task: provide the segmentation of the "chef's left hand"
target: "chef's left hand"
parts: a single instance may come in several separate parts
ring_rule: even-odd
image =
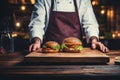
[[[98,49],[103,52],[105,53],[109,52],[109,49],[102,43],[94,39],[91,41],[91,48],[94,49]]]

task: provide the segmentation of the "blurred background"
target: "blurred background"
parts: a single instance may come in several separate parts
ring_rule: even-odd
[[[33,9],[34,5],[36,1],[37,0],[1,0],[0,5],[0,34],[1,34],[5,33],[10,32],[11,35],[14,41],[14,50],[17,51],[27,50],[28,49],[29,41],[29,36],[28,25],[30,21],[31,13]],[[109,49],[114,50],[120,49],[120,4],[120,0],[92,0],[91,2],[93,6],[94,11],[97,18],[99,24],[100,34],[100,41],[104,43]],[[86,37],[84,36],[83,36],[84,38]],[[87,45],[86,42],[85,45]],[[2,43],[1,41],[0,44]],[[5,45],[7,45],[6,43]]]

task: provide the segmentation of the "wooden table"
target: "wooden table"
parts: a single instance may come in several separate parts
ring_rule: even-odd
[[[115,57],[120,56],[120,51],[113,50],[106,54],[110,56],[110,62],[106,64],[73,64],[53,64],[55,65],[50,64],[46,64],[32,63],[24,62],[24,57],[26,54],[26,52],[17,52],[9,54],[0,55],[0,80],[33,80],[49,80],[47,79],[54,80],[70,80],[72,79],[81,80],[79,79],[84,80],[100,80],[104,79],[108,80],[120,80],[120,65],[115,64],[114,61]]]

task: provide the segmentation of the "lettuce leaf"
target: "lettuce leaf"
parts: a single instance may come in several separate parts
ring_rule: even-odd
[[[75,46],[75,49],[79,50],[83,50],[83,46],[82,45],[80,46]]]
[[[52,49],[56,50],[60,49],[60,45],[59,45],[52,47]]]
[[[45,45],[43,45],[42,48],[44,48],[44,49],[48,47]]]
[[[65,44],[62,44],[61,47],[61,49],[68,48]]]

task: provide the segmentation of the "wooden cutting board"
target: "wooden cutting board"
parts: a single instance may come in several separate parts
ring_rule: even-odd
[[[116,56],[118,57],[115,57],[115,64],[116,64],[120,65],[120,56]]]
[[[109,56],[108,56],[104,53],[101,52],[97,50],[93,50],[89,48],[85,48],[79,53],[65,53],[61,52],[57,53],[41,53],[40,51],[36,52],[32,52],[25,56],[24,60],[28,62],[35,62],[50,63],[57,63],[62,62],[60,63],[64,62],[62,63],[68,63],[66,62],[71,63],[105,63],[109,62]]]

